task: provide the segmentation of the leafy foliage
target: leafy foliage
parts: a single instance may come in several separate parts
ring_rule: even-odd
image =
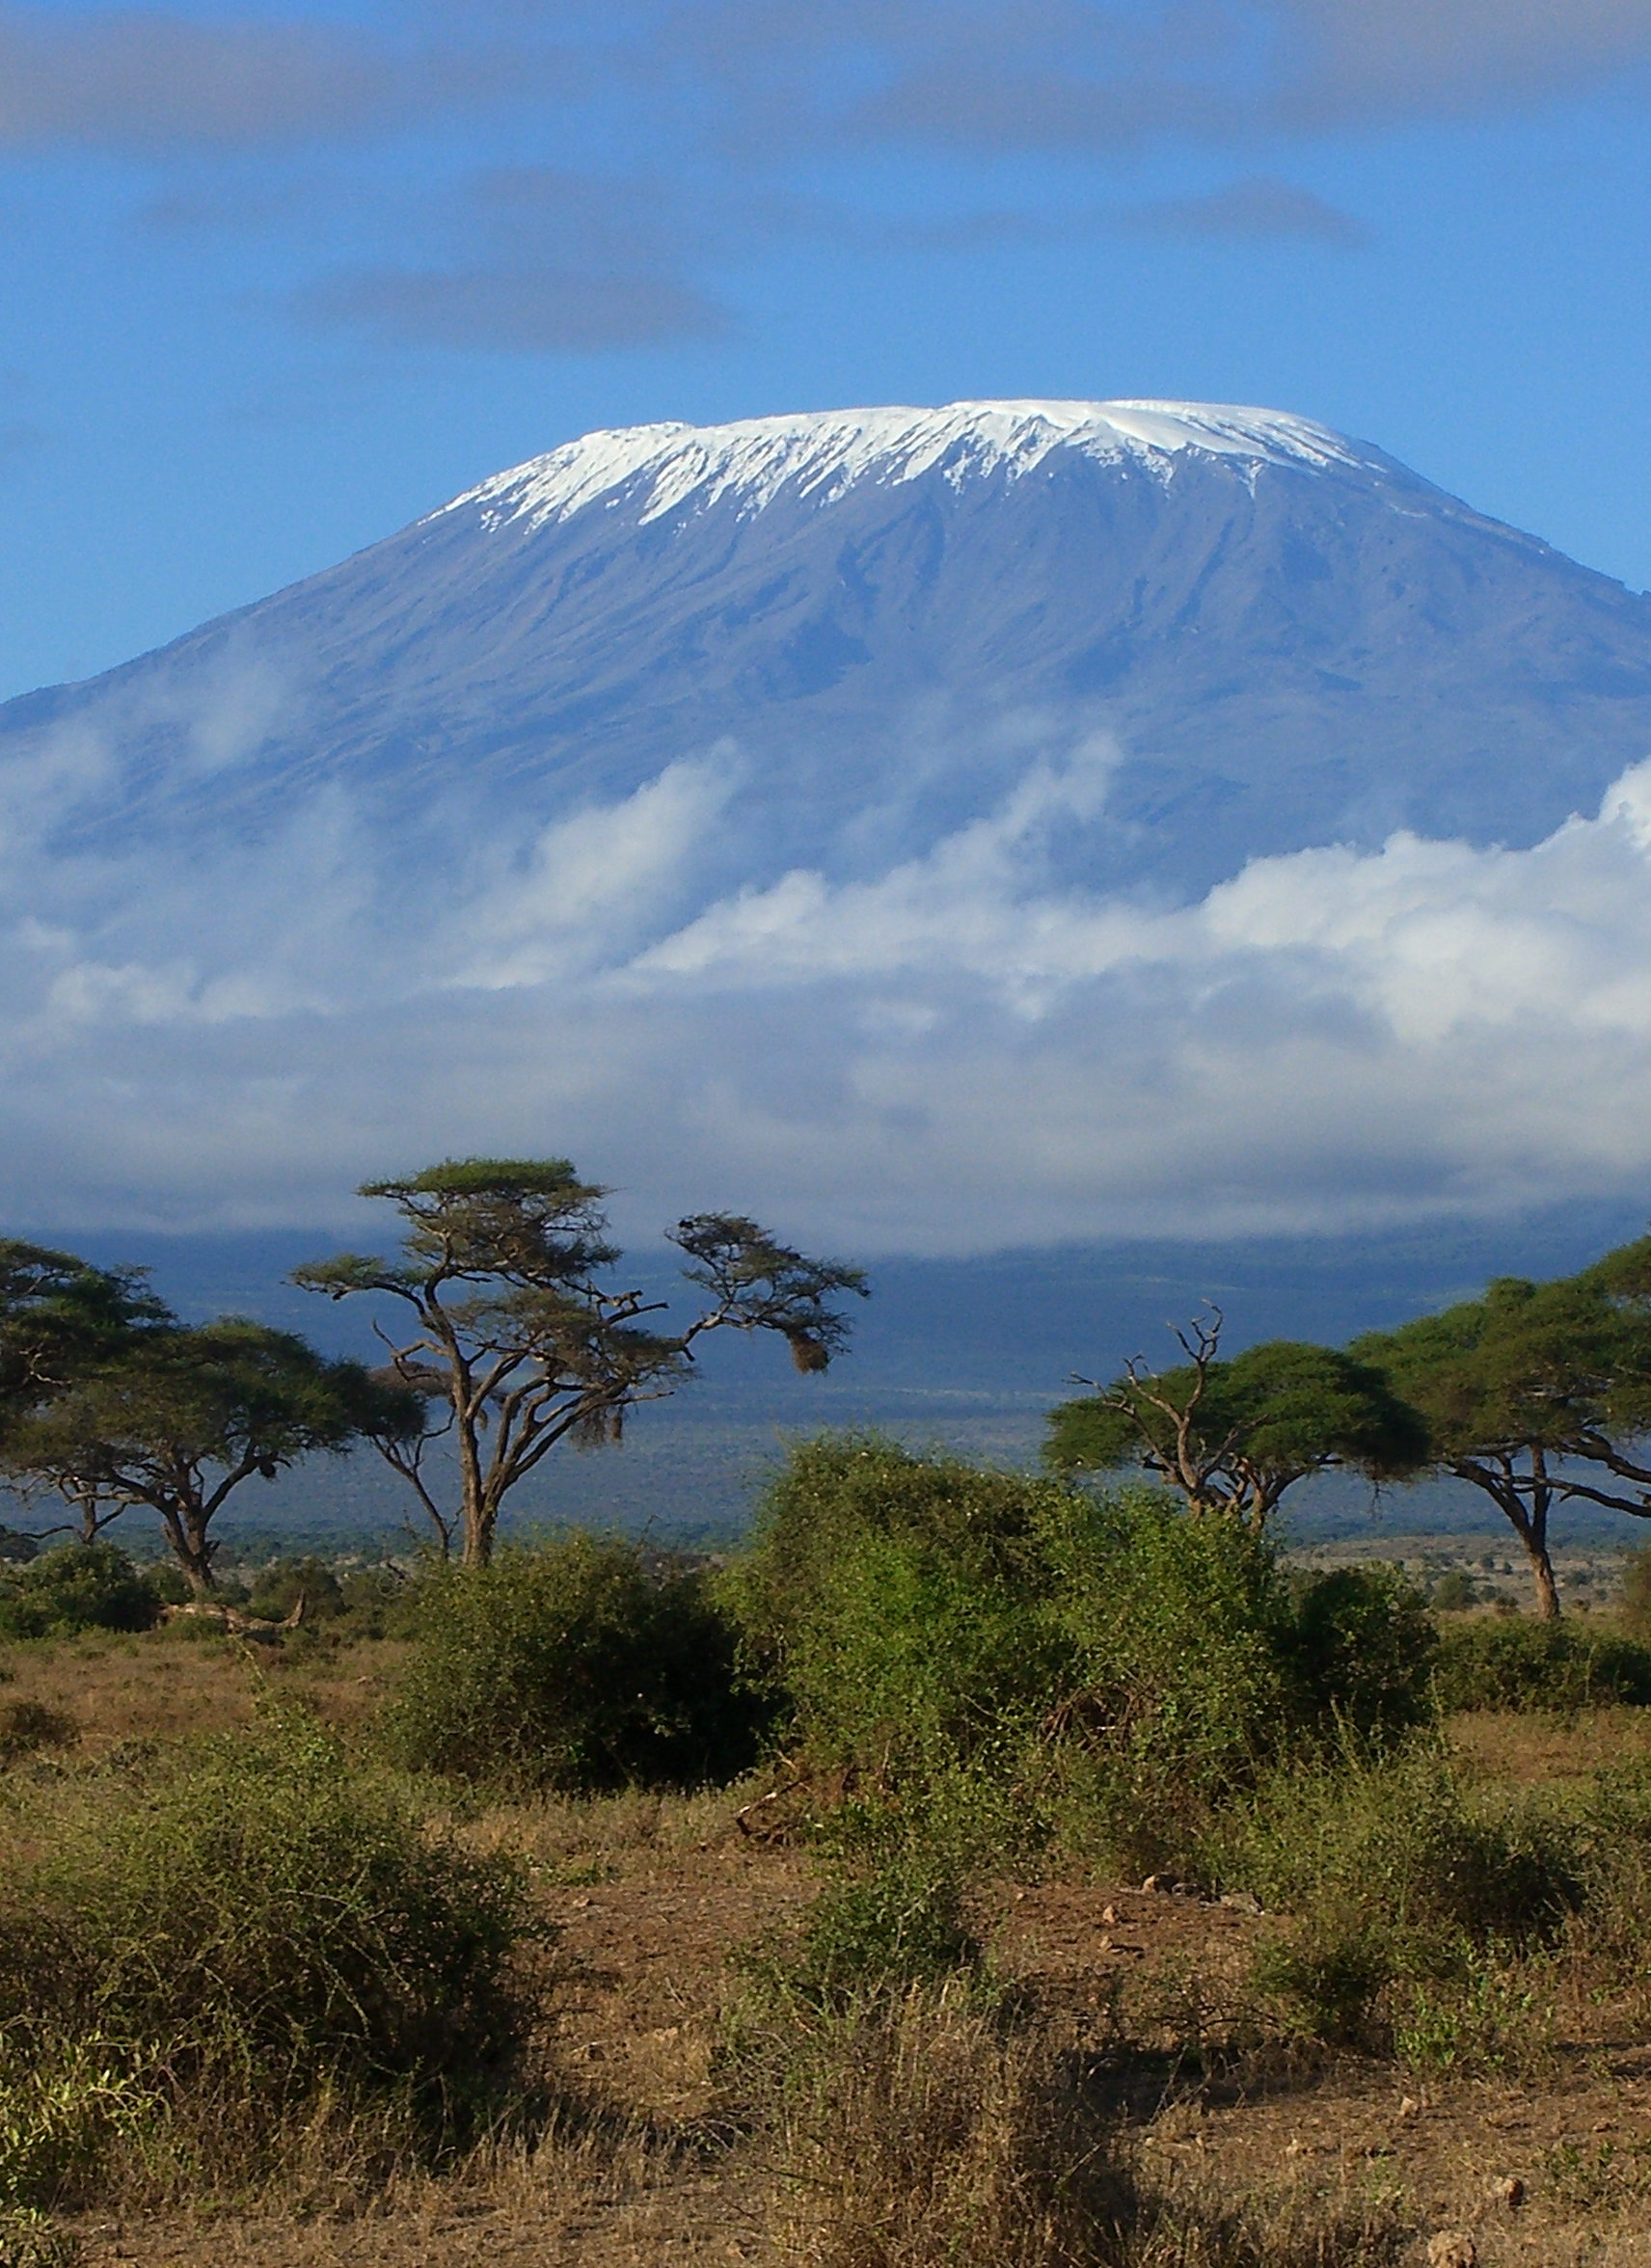
[[[1430,1628],[1414,1594],[1383,1572],[1286,1582],[1265,1541],[1232,1521],[1193,1519],[1172,1498],[1136,1487],[1104,1497],[1053,1482],[910,1453],[874,1438],[824,1439],[798,1446],[768,1497],[749,1552],[719,1586],[742,1630],[750,1668],[790,1710],[790,1739],[810,1766],[845,1768],[909,1816],[929,1813],[962,1774],[983,1812],[992,1788],[1014,1787],[1021,1832],[1031,1832],[1040,1805],[1118,1854],[1154,1837],[1150,1861],[1210,1804],[1248,1783],[1286,1745],[1389,1742],[1426,1714]]]
[[[1651,1704],[1651,1646],[1606,1631],[1518,1616],[1500,1616],[1473,1621],[1449,1633],[1440,1647],[1434,1677],[1440,1706],[1447,1711],[1503,1710],[1571,1710],[1615,1703]]]
[[[74,1545],[58,1548],[0,1577],[0,1634],[14,1639],[59,1638],[90,1629],[142,1632],[157,1621],[161,1603],[155,1591],[116,1546],[101,1541],[90,1547]]]
[[[751,1762],[765,1709],[737,1680],[733,1634],[693,1574],[652,1579],[635,1546],[578,1535],[535,1549],[506,1548],[488,1568],[447,1568],[420,1585],[420,1638],[385,1723],[392,1751],[410,1766],[498,1784],[582,1793],[635,1784],[683,1786],[733,1775]]]
[[[149,1288],[144,1270],[101,1270],[71,1254],[5,1238],[0,1241],[0,1438],[11,1423],[102,1364],[112,1350],[122,1349],[134,1334],[172,1322],[170,1312]]]
[[[13,1469],[62,1490],[153,1508],[186,1578],[199,1592],[211,1589],[216,1547],[209,1527],[232,1492],[254,1475],[269,1478],[307,1453],[344,1449],[364,1429],[406,1413],[406,1389],[375,1383],[357,1362],[325,1360],[297,1336],[233,1317],[192,1328],[171,1325],[148,1330],[14,1426],[6,1452]]]
[[[1182,1339],[1190,1362],[1160,1376],[1134,1363],[1104,1388],[1051,1412],[1044,1460],[1062,1473],[1111,1472],[1135,1464],[1181,1492],[1194,1511],[1220,1511],[1259,1528],[1295,1481],[1332,1466],[1352,1467],[1377,1479],[1408,1474],[1424,1460],[1428,1443],[1423,1425],[1372,1366],[1342,1353],[1304,1342],[1270,1340],[1228,1361],[1218,1360],[1220,1315]]]
[[[1295,1714],[1302,1723],[1340,1723],[1367,1748],[1386,1746],[1430,1718],[1434,1704],[1428,1679],[1440,1641],[1421,1592],[1392,1566],[1377,1562],[1295,1576],[1287,1585],[1289,1611],[1283,1633],[1286,1657],[1296,1689]]]
[[[199,1743],[142,1777],[101,1775],[37,1792],[0,1817],[8,1847],[0,1876],[0,2104],[29,2115],[41,2146],[32,2203],[83,2184],[124,2121],[228,2121],[223,2146],[257,2150],[256,2125],[332,2094],[392,2094],[440,2129],[478,2111],[518,2045],[520,2013],[508,1985],[507,1962],[526,1920],[522,1886],[511,1865],[435,1837],[396,1795],[350,1770],[335,1742],[307,1718],[269,1709],[253,1731]]]
[[[1650,1237],[1615,1252],[1574,1277],[1542,1282],[1511,1278],[1493,1282],[1482,1298],[1356,1342],[1352,1353],[1378,1368],[1426,1420],[1430,1463],[1488,1494],[1519,1536],[1532,1568],[1539,1614],[1557,1618],[1560,1604],[1549,1551],[1549,1519],[1556,1504],[1583,1500],[1641,1516],[1651,1515],[1651,1470],[1637,1451],[1638,1439],[1651,1428],[1651,1242]]]

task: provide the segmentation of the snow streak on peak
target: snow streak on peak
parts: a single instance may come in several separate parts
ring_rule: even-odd
[[[866,477],[896,485],[938,467],[955,485],[1000,470],[1017,478],[1063,446],[1103,463],[1133,459],[1166,481],[1178,455],[1189,451],[1259,463],[1387,470],[1385,461],[1313,421],[1264,409],[1152,401],[1003,401],[956,403],[936,410],[891,407],[764,418],[701,427],[671,421],[592,433],[487,480],[443,509],[479,506],[488,525],[563,520],[602,500],[610,508],[626,497],[639,503],[642,524],[690,501],[700,510],[731,495],[744,511],[759,510],[786,489],[826,502]]]

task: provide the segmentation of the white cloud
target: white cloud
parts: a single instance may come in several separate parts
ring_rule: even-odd
[[[911,857],[839,878],[802,869],[712,894],[747,782],[732,750],[672,765],[619,803],[578,809],[523,839],[415,872],[336,788],[293,807],[279,834],[188,861],[147,851],[5,863],[0,927],[0,1130],[13,1221],[313,1219],[336,1210],[356,1179],[453,1149],[565,1150],[622,1190],[621,1207],[649,1228],[686,1204],[738,1203],[844,1250],[965,1251],[1059,1237],[1357,1226],[1651,1185],[1651,763],[1627,773],[1591,817],[1523,851],[1395,836],[1377,851],[1329,847],[1259,861],[1186,907],[1100,897],[1060,882],[1071,845],[1103,828],[1111,748],[1096,742],[1059,759],[1033,754],[999,805]],[[65,748],[31,761],[72,800],[104,779],[96,752]]]

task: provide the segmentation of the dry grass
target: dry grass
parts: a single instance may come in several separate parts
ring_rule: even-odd
[[[246,1669],[250,1658],[278,1688],[305,1698],[328,1723],[345,1732],[363,1726],[387,1689],[407,1648],[400,1642],[362,1640],[332,1646],[309,1641],[293,1648],[258,1647],[255,1652],[215,1633],[198,1636],[190,1624],[180,1622],[139,1634],[96,1634],[70,1640],[12,1646],[4,1652],[5,1703],[33,1702],[63,1714],[79,1726],[79,1754],[91,1762],[126,1742],[166,1742],[253,1721],[256,1690]]]
[[[846,2028],[796,2059],[790,2093],[741,2125],[720,2042],[732,1956],[798,1912],[814,1887],[805,1852],[746,1837],[735,1818],[753,1788],[690,1798],[622,1797],[497,1807],[465,1822],[466,1836],[526,1856],[558,1950],[545,1985],[543,2038],[561,2082],[561,2108],[547,2132],[491,2143],[441,2176],[390,2174],[366,2137],[316,2128],[299,2135],[264,2192],[193,2215],[92,2213],[73,2224],[86,2268],[122,2260],[148,2268],[408,2268],[426,2262],[552,2268],[702,2268],[740,2260],[767,2268],[1420,2268],[1435,2231],[1470,2231],[1483,2268],[1651,2268],[1651,1995],[1623,1984],[1626,1946],[1576,1940],[1555,1957],[1558,2036],[1546,2080],[1437,2072],[1423,2084],[1388,2064],[1347,2056],[1199,2053],[1208,2011],[1237,2006],[1253,1948],[1276,1925],[1268,1918],[1090,1879],[998,1885],[979,1913],[1017,2021],[953,1992],[915,1997],[888,2023]],[[156,1634],[11,1650],[0,1701],[70,1714],[81,1729],[75,1762],[251,1715],[245,1662],[224,1642]],[[1579,1784],[1602,1763],[1651,1751],[1651,1712],[1607,1711],[1570,1724],[1475,1714],[1456,1726],[1457,1746],[1491,1780]],[[394,1671],[398,1647],[368,1642],[258,1656],[265,1674],[344,1730],[362,1727]],[[1517,2209],[1494,2194],[1511,2179],[1524,2185]]]
[[[1450,1730],[1458,1751],[1489,1778],[1516,1786],[1582,1784],[1606,1765],[1626,1763],[1651,1756],[1651,1709],[1610,1708],[1582,1712],[1569,1718],[1503,1712],[1475,1712],[1456,1718]]]

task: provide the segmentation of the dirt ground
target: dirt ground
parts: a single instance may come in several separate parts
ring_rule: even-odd
[[[541,2268],[690,2268],[772,2261],[773,2169],[719,2126],[714,2050],[737,1956],[798,1914],[814,1886],[804,1852],[743,1834],[727,1798],[674,1805],[636,1800],[494,1814],[476,1830],[526,1850],[557,1937],[547,2019],[580,2116],[528,2158],[503,2158],[458,2177],[300,2217],[221,2209],[207,2218],[80,2222],[85,2267],[224,2268],[413,2268],[414,2263]],[[1564,2012],[1545,2076],[1404,2083],[1393,2065],[1348,2057],[1208,2077],[1168,2054],[1111,2068],[1109,2044],[1121,1994],[1139,2011],[1160,2001],[1184,2040],[1190,1992],[1214,2000],[1243,1976],[1270,1917],[1141,1885],[1064,1880],[1000,1884],[977,1918],[997,1961],[1094,2069],[1143,2158],[1226,2194],[1289,2190],[1401,2198],[1421,2263],[1430,2233],[1471,2232],[1481,2268],[1651,2268],[1651,2025],[1610,2009]],[[74,1716],[82,1755],[245,1717],[254,1703],[245,1665],[224,1645],[161,1636],[14,1651],[0,1704],[32,1699]],[[1609,1712],[1571,1726],[1483,1716],[1460,1722],[1459,1744],[1491,1776],[1564,1782],[1612,1757],[1651,1751],[1651,1712]],[[393,1672],[394,1648],[370,1644],[276,1658],[263,1673],[346,1728],[365,1717]]]
[[[594,2106],[625,2122],[634,2139],[616,2166],[582,2163],[579,2145],[493,2172],[473,2189],[432,2184],[363,2218],[215,2215],[209,2222],[83,2223],[87,2268],[122,2260],[161,2268],[244,2262],[262,2268],[393,2268],[495,2262],[529,2268],[685,2268],[770,2261],[767,2169],[739,2147],[673,2157],[647,2139],[704,2118],[715,2104],[710,2060],[728,1957],[806,1899],[809,1876],[796,1853],[728,1845],[712,1851],[640,1854],[600,1884],[546,1889],[546,1904],[564,1931],[554,2021],[564,2056]],[[1118,2107],[1147,2160],[1231,2194],[1293,2186],[1345,2196],[1399,2195],[1421,2238],[1445,2228],[1472,2233],[1481,2268],[1637,2268],[1651,2261],[1651,2038],[1615,2038],[1565,2049],[1540,2086],[1499,2080],[1404,2086],[1390,2066],[1347,2059],[1292,2076],[1203,2081],[1166,2062],[1119,2083]],[[994,1947],[1000,1964],[1098,2044],[1115,1981],[1235,1974],[1266,1920],[1183,1897],[1115,1886],[1052,1883],[1002,1890]]]

